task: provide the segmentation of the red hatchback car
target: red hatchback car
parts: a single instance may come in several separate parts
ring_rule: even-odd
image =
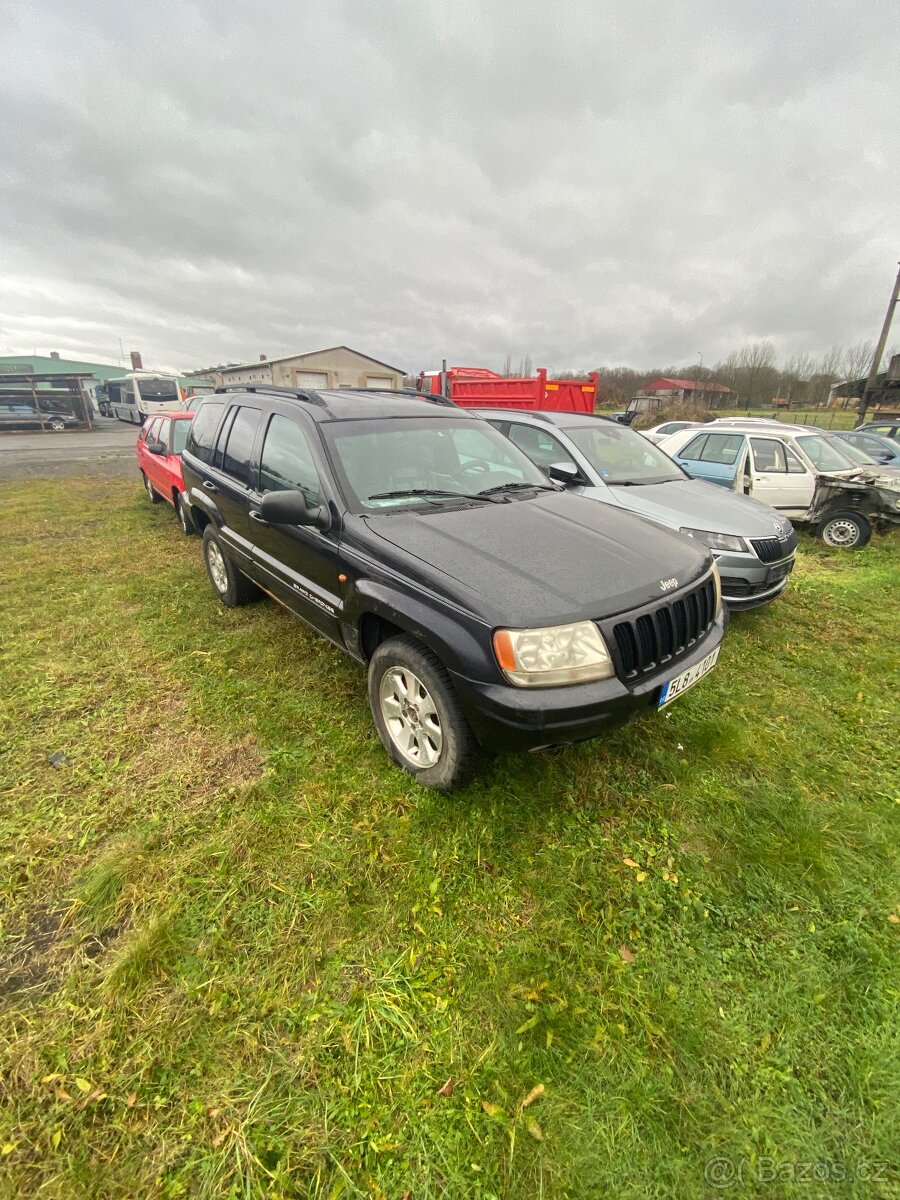
[[[156,504],[163,499],[174,506],[183,532],[188,536],[197,532],[183,501],[184,487],[181,458],[194,414],[190,412],[177,412],[169,414],[153,416],[145,421],[136,444],[137,459],[146,491],[151,503]]]

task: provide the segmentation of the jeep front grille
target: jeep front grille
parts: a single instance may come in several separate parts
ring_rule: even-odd
[[[715,619],[715,586],[710,576],[705,581],[684,595],[662,603],[632,619],[620,621],[613,627],[613,636],[623,679],[631,679],[650,672],[683,654],[708,632]]]

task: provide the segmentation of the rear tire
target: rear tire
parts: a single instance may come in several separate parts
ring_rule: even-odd
[[[154,505],[159,504],[162,498],[156,491],[145,472],[141,472],[145,490],[150,503]]]
[[[229,607],[238,607],[259,599],[261,594],[256,585],[233,565],[211,525],[207,525],[203,533],[203,555],[209,577],[214,591],[222,603]]]
[[[175,499],[175,508],[180,527],[184,535],[188,537],[196,535],[197,531],[185,501],[183,492],[176,492]]]
[[[378,735],[393,761],[411,774],[424,786],[441,791],[451,791],[465,783],[483,763],[486,757],[476,740],[460,705],[448,673],[437,656],[415,639],[406,635],[390,638],[377,647],[370,661],[368,677],[368,697]]]
[[[860,549],[867,545],[872,535],[872,526],[865,516],[856,511],[844,511],[833,513],[821,521],[816,530],[816,534],[828,547],[836,549]]]

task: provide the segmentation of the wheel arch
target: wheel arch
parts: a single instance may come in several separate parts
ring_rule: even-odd
[[[434,653],[446,668],[469,677],[484,677],[486,669],[489,673],[493,662],[489,652],[490,631],[470,615],[446,606],[408,595],[383,583],[363,581],[357,585],[342,617],[347,641],[356,642],[351,651],[368,663],[377,646],[391,636],[406,635],[413,637]],[[500,683],[499,668],[494,665]]]
[[[188,510],[191,518],[199,534],[202,535],[207,525],[211,524],[211,519],[207,513],[200,507],[189,502],[188,500]],[[186,498],[188,493],[185,493]]]
[[[410,631],[374,611],[363,611],[360,615],[358,621],[358,642],[359,650],[364,660],[368,662],[379,645],[390,638],[396,636],[408,635],[417,636]]]

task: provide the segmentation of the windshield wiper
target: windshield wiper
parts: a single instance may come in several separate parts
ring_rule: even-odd
[[[607,485],[612,487],[621,486],[627,487],[632,486],[649,486],[656,485],[661,483],[678,481],[679,477],[673,476],[671,477],[655,478],[643,480],[633,480],[629,479],[623,480],[613,480],[605,479],[604,481]]]
[[[412,488],[387,491],[369,495],[368,500],[412,498],[416,497],[480,500],[489,499],[484,492],[476,494],[429,488]]]
[[[563,490],[551,484],[516,482],[510,482],[501,485],[497,485],[479,492],[478,495],[484,497],[500,494],[507,492],[519,490]]]

